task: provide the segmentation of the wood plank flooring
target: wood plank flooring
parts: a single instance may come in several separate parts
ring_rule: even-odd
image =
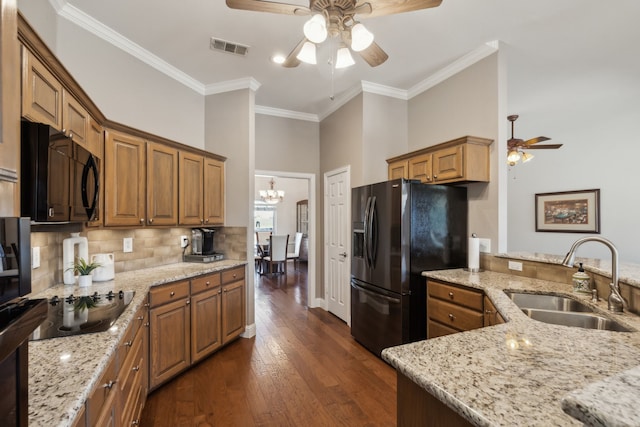
[[[290,262],[287,275],[274,276],[256,276],[256,337],[249,339],[239,339],[152,393],[149,397],[142,416],[141,426],[159,427],[258,426],[396,426],[396,379],[395,370],[366,350],[351,337],[349,327],[338,318],[321,309],[307,307],[306,280],[306,265],[302,262],[297,272]]]

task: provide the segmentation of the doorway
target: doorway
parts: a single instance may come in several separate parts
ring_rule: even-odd
[[[316,257],[315,246],[316,238],[315,233],[316,179],[314,174],[275,171],[255,170],[255,181],[254,212],[261,211],[261,215],[272,215],[273,220],[271,224],[263,223],[264,219],[257,225],[254,217],[254,226],[259,228],[263,231],[267,226],[273,233],[284,234],[289,234],[290,247],[292,251],[296,233],[300,225],[298,221],[298,201],[307,200],[307,221],[306,225],[307,231],[304,244],[304,257],[306,254],[307,268],[307,306],[311,308],[321,305],[322,299],[316,298]],[[261,201],[259,191],[270,189],[270,179],[274,179],[274,189],[285,191],[282,202],[270,205]]]

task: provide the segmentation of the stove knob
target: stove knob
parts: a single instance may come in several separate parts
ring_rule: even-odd
[[[123,299],[124,297],[124,293],[121,289],[118,294],[120,299]]]
[[[56,296],[52,297],[50,301],[50,303],[52,306],[56,306],[59,302],[59,298],[56,294]]]
[[[73,295],[74,294],[69,295],[65,300],[69,304],[74,302],[75,298]]]

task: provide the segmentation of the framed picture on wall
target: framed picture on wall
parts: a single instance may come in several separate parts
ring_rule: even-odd
[[[600,189],[595,189],[585,190],[535,194],[535,219],[537,232],[560,232],[591,233],[600,233]]]

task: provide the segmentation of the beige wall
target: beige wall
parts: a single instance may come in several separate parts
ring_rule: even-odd
[[[364,92],[363,97],[363,137],[362,141],[363,147],[362,157],[363,161],[363,184],[385,181],[389,178],[386,159],[407,152],[408,144],[408,108],[407,101],[380,95]]]
[[[251,226],[253,219],[255,155],[255,91],[248,89],[240,90],[207,96],[205,100],[205,118],[204,122],[205,136],[205,150],[228,157],[225,166],[225,225],[233,227],[243,227],[246,239],[245,253],[253,255],[253,230]],[[254,266],[251,262],[248,266],[247,283],[247,324],[252,325],[255,321],[254,298]]]
[[[490,183],[474,183],[467,185],[469,204],[469,232],[477,233],[479,237],[490,238],[492,242],[492,252],[496,251],[499,236],[498,149],[501,145],[498,135],[499,127],[498,54],[493,54],[410,100],[408,118],[409,152],[463,136],[469,135],[493,139],[490,157],[491,170]]]

